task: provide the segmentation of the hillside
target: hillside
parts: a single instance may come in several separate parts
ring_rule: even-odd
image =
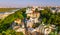
[[[10,11],[18,9],[19,8],[0,8],[0,12],[10,12]]]

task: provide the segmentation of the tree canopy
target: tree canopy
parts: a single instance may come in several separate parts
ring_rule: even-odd
[[[11,14],[4,19],[0,21],[0,30],[1,28],[0,32],[4,31],[2,30],[7,30],[13,21],[17,18],[23,19],[24,17],[23,13],[24,11],[25,12],[24,8],[25,9],[24,7],[23,9],[21,9],[12,14]],[[23,12],[22,12],[22,11],[23,11]]]

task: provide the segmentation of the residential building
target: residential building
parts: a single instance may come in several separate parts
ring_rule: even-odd
[[[60,8],[58,8],[57,12],[59,13],[60,12]]]
[[[53,7],[49,9],[52,11],[50,12],[55,13],[59,13],[60,12],[60,8]]]
[[[40,11],[41,10],[45,10],[43,9],[45,8],[41,7],[36,8]]]
[[[12,29],[15,29],[13,30],[20,28],[24,27],[23,26],[23,24],[21,20],[21,19],[18,18],[16,19],[15,20],[12,24]]]
[[[35,12],[35,8],[31,7],[33,8],[30,8],[26,9],[27,18],[29,18],[29,20],[27,20],[27,26],[28,26],[32,25],[30,26],[32,27],[34,23],[38,23],[39,22],[38,18],[40,17],[40,13],[39,12]]]

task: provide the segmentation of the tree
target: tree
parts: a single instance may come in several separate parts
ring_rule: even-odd
[[[37,7],[35,10],[35,12],[39,12]]]
[[[16,11],[15,13],[11,14],[5,18],[5,19],[0,22],[0,30],[1,28],[0,32],[5,31],[9,28],[12,22],[17,18],[23,19],[23,16],[21,10]]]

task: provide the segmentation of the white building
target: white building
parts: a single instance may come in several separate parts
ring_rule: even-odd
[[[44,8],[40,7],[38,7],[38,10],[44,10]]]
[[[50,9],[52,13],[56,13],[60,12],[60,9],[55,7],[56,8],[50,8]]]
[[[59,14],[60,10],[59,7],[57,11]]]
[[[28,21],[27,19],[27,26],[28,26],[32,27],[34,23],[38,23],[39,22],[38,18],[40,17],[40,13],[38,12],[36,12],[35,13],[34,8],[29,8],[27,9],[26,10],[27,18],[30,17]]]

